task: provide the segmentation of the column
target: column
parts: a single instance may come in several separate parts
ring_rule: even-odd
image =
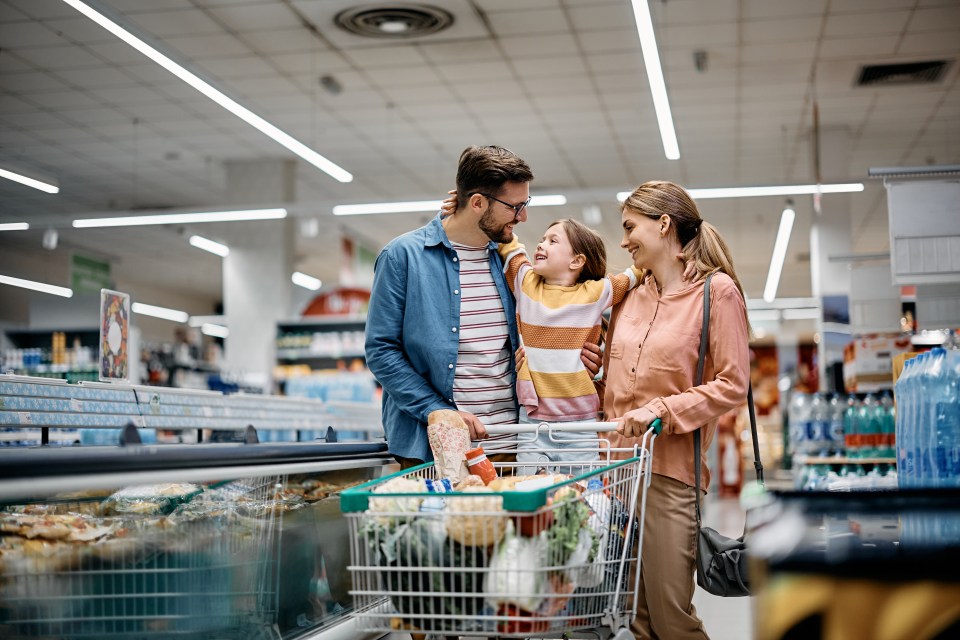
[[[295,227],[292,217],[280,220],[239,222],[217,226],[217,231],[230,248],[230,252],[223,262],[223,304],[229,335],[225,342],[225,368],[231,372],[244,374],[246,382],[269,389],[272,371],[275,362],[276,322],[291,317],[292,287],[290,278],[293,270]],[[225,164],[228,202],[241,207],[273,206],[295,200],[295,161],[281,159],[260,159],[248,161],[230,161]]]

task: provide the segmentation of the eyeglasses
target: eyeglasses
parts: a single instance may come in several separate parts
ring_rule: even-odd
[[[519,221],[520,216],[523,211],[528,205],[532,199],[532,197],[528,197],[528,199],[520,204],[514,205],[482,192],[477,192],[478,194],[502,204],[514,210],[515,214],[514,221]]]

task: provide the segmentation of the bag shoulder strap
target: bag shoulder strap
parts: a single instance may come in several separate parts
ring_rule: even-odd
[[[704,286],[704,298],[703,321],[695,383],[696,387],[702,385],[706,353],[709,341],[710,296],[710,282],[714,274],[712,273],[707,276]],[[752,388],[752,381],[748,385],[747,399],[751,430],[754,458],[754,464],[758,479],[763,484],[763,468],[761,463]],[[694,430],[694,460],[695,482],[695,509],[697,525],[701,526],[700,490],[701,484],[701,428]]]

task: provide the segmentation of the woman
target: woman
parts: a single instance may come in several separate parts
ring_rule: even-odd
[[[747,320],[743,293],[725,242],[713,226],[703,221],[693,200],[680,185],[657,181],[642,184],[630,194],[621,207],[623,234],[621,245],[632,255],[635,266],[645,272],[641,283],[613,310],[603,362],[606,387],[603,406],[606,420],[619,421],[620,443],[614,446],[632,446],[657,417],[662,421],[662,433],[657,439],[652,464],[653,475],[647,498],[637,616],[632,626],[636,638],[708,638],[693,605],[696,538],[693,431],[702,427],[702,489],[710,485],[705,453],[716,432],[718,417],[745,402],[749,373]],[[703,314],[704,278],[716,272],[711,282],[711,310],[703,384],[694,387]],[[692,282],[684,280],[684,263],[676,257],[682,251],[692,262],[697,273]]]

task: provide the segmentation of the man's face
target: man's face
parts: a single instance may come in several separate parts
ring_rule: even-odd
[[[515,224],[527,221],[527,211],[525,207],[518,216],[513,208],[490,198],[486,198],[487,206],[478,223],[480,228],[493,242],[506,243],[512,240]],[[527,201],[529,197],[529,184],[507,182],[498,194],[490,194],[511,205],[517,205]]]

